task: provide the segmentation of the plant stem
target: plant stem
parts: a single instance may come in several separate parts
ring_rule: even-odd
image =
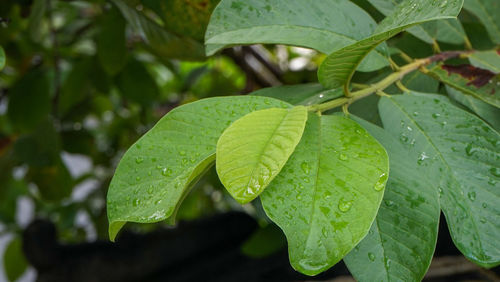
[[[383,90],[392,84],[402,79],[405,75],[418,69],[423,66],[432,62],[431,58],[424,59],[416,60],[415,61],[407,65],[400,67],[398,71],[391,74],[382,80],[368,87],[351,93],[350,97],[343,97],[336,99],[320,104],[308,106],[310,111],[318,111],[322,112],[341,106],[350,104],[356,101],[372,94],[378,91]]]

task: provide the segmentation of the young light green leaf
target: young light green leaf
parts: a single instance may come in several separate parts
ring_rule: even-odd
[[[387,149],[390,162],[390,175],[385,190],[384,197],[376,218],[368,234],[344,259],[345,263],[357,281],[421,281],[429,266],[435,249],[439,224],[440,209],[435,178],[439,179],[440,173],[435,161],[427,160],[429,166],[421,166],[418,162],[421,158],[421,152],[426,149],[426,143],[418,142],[403,135],[398,139],[381,128],[358,118],[356,120]],[[423,179],[422,175],[427,175]]]
[[[227,126],[242,116],[256,110],[274,107],[289,108],[289,104],[270,98],[250,96],[238,96],[236,97],[222,97],[206,99],[178,107],[171,111],[165,116],[127,151],[118,165],[108,191],[107,201],[110,237],[113,241],[120,228],[128,221],[135,222],[157,222],[168,218],[172,223],[175,219],[175,213],[182,200],[189,191],[189,185],[208,168],[214,163],[217,140]]]
[[[478,264],[487,267],[498,265],[500,261],[500,224],[498,220],[500,197],[500,135],[480,119],[452,105],[446,97],[439,95],[413,93],[411,94],[394,96],[390,98],[382,98],[378,105],[385,130],[396,138],[400,138],[421,146],[422,150],[418,159],[414,161],[421,166],[430,166],[437,162],[438,169],[433,173],[426,174],[425,178],[430,179],[437,187],[441,207],[444,213],[454,242],[460,251],[468,258]]]
[[[481,100],[498,108],[500,108],[500,79],[498,75],[483,69],[473,67],[469,65],[450,66],[448,65],[439,64],[431,68],[428,73],[429,75],[454,88],[461,91],[466,94],[471,95]]]
[[[108,74],[113,75],[117,74],[126,64],[127,52],[125,30],[126,22],[116,7],[114,7],[110,10],[103,14],[99,24],[100,29],[96,39],[97,55],[99,61],[103,68]]]
[[[491,50],[489,51],[477,51],[471,54],[469,57],[471,64],[477,67],[489,70],[497,74],[500,74],[500,51],[496,50]]]
[[[491,38],[496,44],[500,44],[500,2],[497,0],[468,0],[464,2],[464,8],[474,14],[483,24]]]
[[[315,275],[329,268],[340,260],[367,234],[374,219],[383,196],[383,191],[389,172],[388,157],[383,147],[360,126],[353,121],[343,116],[320,116],[310,113],[304,134],[298,146],[281,172],[264,192],[261,196],[262,203],[267,215],[283,230],[288,240],[290,261],[294,269],[308,275]]]
[[[338,0],[324,0],[320,1],[308,0],[276,0],[272,1],[260,0],[222,0],[212,14],[205,38],[206,47],[208,56],[213,54],[225,46],[232,45],[266,43],[284,44],[311,48],[327,54],[353,43],[370,35],[376,25],[375,21],[364,11],[350,1]],[[372,71],[387,65],[384,49],[371,53],[363,67],[363,71]]]
[[[22,240],[17,237],[11,241],[7,247],[3,256],[3,265],[8,281],[16,281],[25,271],[28,265],[28,263],[23,253],[22,248]]]
[[[226,129],[218,141],[216,153],[216,169],[222,183],[233,197],[241,204],[247,203],[258,197],[281,170],[299,142],[303,133],[307,117],[307,109],[303,106],[296,106],[291,109],[273,108],[253,112],[237,120]]]
[[[436,40],[437,41],[453,44],[463,44],[467,36],[459,21],[455,19],[449,19],[426,23],[425,23],[420,26],[409,27],[407,31],[416,37],[432,45]],[[396,6],[404,0],[367,0],[379,11],[386,16],[391,14]]]
[[[167,58],[173,58],[185,60],[201,60],[205,58],[204,49],[203,45],[191,38],[176,35],[165,30],[165,29],[142,14],[133,7],[128,6],[123,0],[113,0],[112,2],[118,7],[124,17],[136,32],[138,32],[152,52],[162,59]]]
[[[0,72],[5,67],[6,61],[6,57],[5,52],[2,46],[0,46]]]
[[[334,52],[327,57],[320,66],[318,73],[318,77],[321,84],[328,88],[335,88],[349,84],[353,74],[358,66],[368,53],[373,50],[376,46],[400,32],[412,26],[433,20],[453,18],[459,14],[464,0],[435,1],[437,0],[412,0],[403,2],[394,8],[393,13],[382,21],[372,35],[362,40]]]
[[[288,85],[264,88],[251,93],[251,95],[269,97],[281,100],[294,105],[310,105],[322,103],[343,96],[343,91],[341,88],[333,89],[326,89],[318,83],[311,83],[307,84]]]
[[[465,94],[458,90],[449,86],[446,86],[447,93],[452,99],[457,101],[471,110],[490,124],[494,128],[498,131],[500,131],[500,109],[493,106],[473,97],[473,96]]]

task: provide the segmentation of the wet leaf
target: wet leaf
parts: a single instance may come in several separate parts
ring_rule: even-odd
[[[360,126],[353,121],[343,116],[320,116],[310,113],[303,136],[298,146],[281,172],[264,192],[261,196],[262,203],[267,215],[284,231],[288,241],[290,261],[294,269],[308,275],[315,275],[329,268],[343,258],[368,232],[378,210],[389,171],[388,157],[383,147]]]
[[[363,10],[349,1],[335,0],[312,1],[294,0],[277,0],[273,1],[257,0],[222,0],[214,11],[206,33],[205,40],[208,55],[213,54],[225,46],[261,43],[267,43],[284,44],[311,48],[327,54],[358,41],[370,35],[376,25],[375,21]],[[380,49],[370,55],[361,68],[365,71],[376,70],[388,64],[384,51]]]
[[[344,259],[345,263],[357,281],[421,281],[425,274],[431,262],[436,244],[439,222],[440,210],[437,189],[432,177],[422,178],[422,175],[439,177],[438,166],[430,160],[424,160],[430,164],[422,167],[416,160],[421,159],[421,152],[426,150],[426,144],[409,138],[405,135],[400,138],[396,138],[381,128],[362,120],[355,118],[359,123],[387,149],[390,162],[390,173],[381,206],[368,234]]]
[[[334,52],[327,57],[320,66],[318,73],[318,77],[321,84],[328,88],[335,88],[349,84],[353,74],[357,67],[370,51],[371,51],[379,44],[411,26],[434,20],[452,18],[456,17],[460,11],[464,0],[435,1],[433,0],[413,0],[403,2],[395,7],[392,14],[384,19],[379,25],[371,36]]]
[[[433,173],[425,174],[425,179],[434,184],[454,242],[457,247],[467,258],[484,267],[490,267],[500,264],[500,225],[498,221],[500,194],[500,173],[499,169],[500,151],[500,134],[480,119],[452,105],[446,97],[440,95],[413,93],[412,94],[393,96],[389,98],[382,98],[379,104],[379,109],[385,130],[395,138],[399,138],[405,142],[417,144],[423,149],[417,159],[412,160],[422,167],[437,166]]]
[[[485,69],[478,68],[471,65],[464,64],[455,66],[451,65],[445,65],[439,64],[429,70],[429,75],[456,89],[461,91],[466,94],[471,95],[487,103],[500,108],[500,81],[499,76]]]
[[[189,191],[190,184],[214,163],[217,140],[227,126],[244,115],[256,110],[275,107],[288,108],[289,104],[270,98],[247,96],[209,98],[175,108],[162,118],[155,126],[136,142],[125,154],[119,164],[110,185],[107,200],[110,238],[113,240],[120,229],[127,221],[144,223],[161,221],[168,218],[172,223],[175,219],[175,213],[182,200]]]
[[[258,197],[281,170],[299,142],[303,133],[307,117],[307,109],[303,106],[297,106],[290,109],[272,108],[253,112],[237,120],[226,129],[218,140],[216,154],[216,169],[222,183],[233,197],[241,204],[247,203]]]

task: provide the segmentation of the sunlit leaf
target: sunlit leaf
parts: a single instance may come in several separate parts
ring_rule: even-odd
[[[25,258],[22,249],[22,241],[20,237],[16,237],[9,243],[3,255],[3,265],[5,273],[7,277],[8,281],[16,281],[25,271],[28,265],[28,263]]]
[[[363,10],[349,1],[337,0],[324,0],[320,1],[308,0],[277,0],[273,1],[257,0],[223,0],[214,11],[206,33],[205,40],[208,55],[211,55],[225,46],[246,44],[269,43],[284,44],[311,48],[327,54],[369,36],[376,26],[375,21]],[[383,49],[370,54],[363,66],[362,70],[367,71],[378,69],[388,64]]]
[[[217,141],[222,133],[232,122],[253,111],[263,109],[275,107],[287,108],[291,106],[275,99],[251,96],[209,98],[175,108],[165,116],[127,151],[118,165],[108,191],[108,217],[110,225],[109,230],[110,238],[113,240],[120,229],[127,221],[136,222],[157,222],[168,218],[172,223],[175,219],[175,213],[182,200],[189,191],[190,184],[214,163]]]
[[[452,18],[456,17],[460,11],[464,0],[434,1],[436,0],[413,0],[403,2],[394,8],[393,13],[382,21],[371,36],[334,52],[327,57],[320,66],[318,73],[318,77],[322,85],[329,88],[335,88],[349,84],[354,72],[365,56],[379,44],[400,32],[412,26],[434,20]]]
[[[250,202],[263,192],[268,185],[281,170],[299,142],[303,133],[307,117],[307,109],[303,106],[297,106],[291,109],[272,108],[253,112],[239,119],[229,126],[221,136],[217,144],[217,152],[216,167],[220,180],[233,197],[242,204]]]
[[[447,221],[453,241],[460,251],[468,258],[481,266],[490,267],[500,264],[500,222],[498,221],[500,192],[500,134],[480,119],[452,105],[446,97],[438,95],[413,93],[411,94],[394,96],[390,98],[382,98],[379,104],[379,108],[385,130],[395,138],[399,138],[409,144],[417,144],[421,150],[419,158],[412,160],[422,167],[436,166],[433,172],[421,176],[433,183],[439,195],[439,200]]]
[[[388,157],[383,147],[360,126],[353,121],[343,116],[320,116],[310,113],[303,136],[298,146],[281,172],[264,192],[261,196],[263,206],[267,214],[284,232],[288,240],[290,262],[295,269],[307,275],[314,275],[326,270],[343,258],[368,232],[376,214],[383,196],[383,190],[388,177],[389,170]]]

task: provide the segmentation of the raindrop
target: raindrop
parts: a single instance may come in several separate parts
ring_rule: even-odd
[[[141,179],[141,177],[137,176],[136,179],[136,181],[140,181]]]
[[[474,147],[473,146],[472,144],[468,144],[465,150],[467,155],[470,156],[472,156],[477,150],[478,152],[478,149]]]
[[[135,199],[133,202],[133,206],[136,207],[139,205],[140,205],[141,202],[140,199]]]
[[[339,157],[340,160],[345,161],[349,158],[344,154],[340,154]]]
[[[384,201],[386,206],[389,207],[395,206],[394,205],[394,201],[390,200],[386,200]]]
[[[153,194],[154,190],[154,186],[152,185],[148,188],[147,193],[149,194]]]
[[[418,161],[416,162],[420,165],[423,164],[424,161],[429,158],[428,154],[427,156],[425,152],[422,152],[419,157]]]
[[[186,153],[184,150],[181,150],[179,153],[179,155],[183,156],[187,154]]]
[[[374,262],[376,258],[374,254],[370,252],[369,251],[368,256],[369,260],[373,262],[373,260]]]
[[[341,212],[345,212],[349,211],[352,206],[352,201],[345,200],[344,198],[341,198],[339,202],[338,207]]]
[[[161,173],[162,173],[163,176],[170,176],[172,172],[172,170],[168,168],[163,168]]]
[[[309,174],[310,170],[310,168],[307,162],[303,161],[305,162],[302,162],[301,167],[303,171],[305,174]]]
[[[472,191],[473,192],[470,192],[468,193],[468,197],[471,201],[475,201],[476,197],[476,193]]]
[[[483,217],[481,217],[480,220],[480,222],[484,224],[485,223],[488,221]]]
[[[487,203],[483,203],[482,206],[483,208],[487,208]]]
[[[142,163],[144,160],[142,157],[136,157],[135,162],[138,164]]]
[[[377,191],[381,191],[383,190],[385,186],[385,182],[387,181],[388,175],[386,173],[382,173],[379,178],[379,179],[375,185],[374,184],[374,189]]]
[[[496,167],[493,167],[489,170],[491,174],[497,177],[500,177],[500,168]]]
[[[441,115],[438,113],[433,113],[432,116],[435,120],[436,119],[440,117]]]

